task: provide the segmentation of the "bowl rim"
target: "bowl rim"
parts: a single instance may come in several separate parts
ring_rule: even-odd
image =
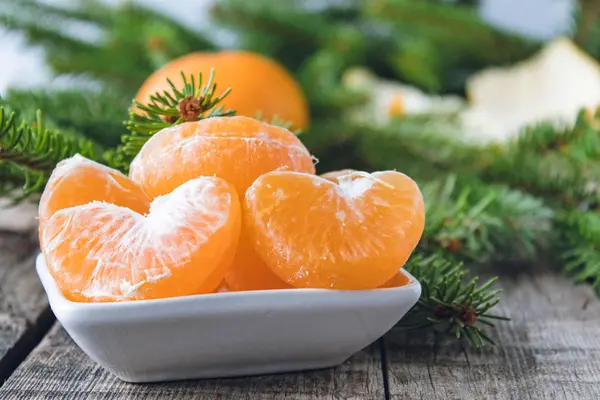
[[[58,308],[64,312],[113,312],[144,308],[169,307],[196,303],[201,299],[206,301],[219,299],[232,301],[253,299],[258,300],[284,296],[297,297],[319,297],[335,295],[342,300],[356,300],[365,296],[384,293],[393,294],[418,291],[420,297],[421,286],[418,280],[403,268],[398,269],[410,280],[406,285],[395,287],[360,290],[315,289],[307,288],[260,290],[233,292],[221,292],[172,297],[168,298],[135,300],[115,302],[75,302],[65,298],[48,270],[43,253],[39,252],[35,263],[36,271],[48,298],[49,302],[53,309]]]

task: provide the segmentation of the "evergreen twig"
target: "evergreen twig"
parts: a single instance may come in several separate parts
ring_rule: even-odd
[[[474,179],[458,182],[456,176],[451,175],[445,181],[430,183],[423,188],[426,207],[426,225],[421,246],[429,252],[440,252],[453,255],[458,261],[483,262],[503,260],[530,259],[549,242],[554,213],[541,200],[522,192],[498,185],[489,185]]]
[[[9,90],[4,99],[0,99],[0,103],[18,111],[25,120],[35,120],[37,110],[44,110],[44,122],[47,127],[75,132],[105,147],[113,147],[121,143],[121,136],[127,132],[122,123],[122,118],[126,116],[129,100],[120,94],[109,91],[97,91],[79,87],[74,89],[62,90]]]
[[[189,78],[181,71],[183,83],[182,89],[178,89],[172,81],[167,79],[171,91],[164,91],[150,96],[150,100],[146,105],[135,101],[129,115],[129,120],[124,122],[131,134],[122,138],[124,144],[121,151],[126,158],[133,158],[140,150],[143,145],[152,135],[165,128],[185,122],[196,121],[206,118],[229,116],[235,115],[235,110],[225,109],[219,105],[230,92],[229,88],[219,95],[216,94],[217,84],[213,82],[214,78],[214,70],[212,70],[205,85],[200,72],[196,78],[193,74]]]
[[[492,279],[478,286],[478,277],[465,281],[468,272],[463,268],[462,264],[438,254],[427,256],[413,256],[404,268],[420,281],[422,288],[422,293],[418,302],[399,323],[397,327],[404,330],[427,329],[432,329],[438,332],[471,342],[476,347],[482,346],[486,343],[494,344],[493,340],[482,330],[482,325],[493,326],[494,320],[509,320],[505,317],[494,315],[490,311],[499,301],[498,295],[501,291],[490,289],[497,278]]]
[[[39,192],[43,187],[56,164],[63,159],[78,153],[86,157],[94,159],[99,159],[95,145],[87,140],[69,136],[60,131],[47,129],[43,123],[41,112],[37,112],[36,121],[31,124],[17,118],[16,112],[8,113],[5,107],[0,106],[0,163],[12,165],[2,172],[14,174],[17,167],[21,172],[24,193],[15,200],[20,200],[35,192]]]
[[[573,276],[576,282],[589,282],[596,290],[600,295],[600,214],[595,210],[587,210],[573,209],[560,212],[557,219],[557,231],[561,234],[558,239],[558,247],[562,250],[561,258],[565,263],[564,269],[568,273]]]
[[[600,114],[592,115],[582,109],[574,126],[557,126],[547,123],[542,123],[524,128],[517,140],[509,143],[481,172],[484,177],[499,182],[503,182],[535,194],[543,196],[568,206],[577,206],[582,202],[597,203],[600,197]]]

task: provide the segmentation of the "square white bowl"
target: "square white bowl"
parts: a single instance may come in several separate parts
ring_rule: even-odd
[[[36,261],[36,269],[57,319],[79,347],[92,359],[124,381],[133,382],[151,382],[201,378],[230,377],[326,368],[338,365],[382,336],[396,324],[418,300],[422,289],[419,282],[405,271],[401,271],[409,278],[409,283],[401,287],[356,291],[347,291],[316,289],[300,289],[219,293],[163,299],[110,303],[78,303],[67,300],[61,293],[47,269],[44,257],[40,254]]]

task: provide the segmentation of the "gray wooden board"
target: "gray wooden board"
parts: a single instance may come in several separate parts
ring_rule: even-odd
[[[502,280],[505,291],[497,312],[511,317],[512,321],[498,324],[498,329],[490,332],[499,346],[486,348],[481,351],[463,350],[460,346],[448,345],[434,346],[408,334],[398,332],[387,335],[385,341],[390,393],[392,399],[414,398],[451,400],[458,399],[600,399],[600,302],[589,286],[575,286],[566,278],[546,272],[533,275],[529,274],[511,279],[507,278]]]
[[[384,399],[383,375],[379,345],[375,344],[356,355],[339,367],[325,370],[244,378],[188,381],[154,384],[131,384],[122,382],[89,359],[73,342],[58,323],[31,355],[14,373],[0,390],[0,398],[4,400],[29,399],[161,399],[312,399]]]
[[[38,330],[38,325],[42,325],[52,318],[44,292],[35,272],[34,264],[37,244],[30,234],[19,235],[12,233],[0,232],[0,383],[11,371],[24,356],[23,352],[29,352],[35,344],[35,335]]]

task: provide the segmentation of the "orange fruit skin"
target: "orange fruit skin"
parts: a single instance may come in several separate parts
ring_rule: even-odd
[[[255,250],[270,269],[283,280],[294,287],[342,289],[346,290],[373,289],[387,283],[406,262],[419,241],[424,228],[424,205],[422,195],[416,183],[405,175],[394,171],[377,172],[366,176],[344,180],[337,184],[321,177],[302,173],[276,171],[260,176],[247,191],[244,203],[245,233],[252,238]]]
[[[143,84],[136,95],[136,100],[143,104],[148,104],[151,95],[171,89],[167,82],[167,77],[178,87],[182,87],[183,81],[180,73],[182,70],[187,77],[201,72],[205,83],[212,69],[215,71],[214,80],[217,84],[217,95],[229,88],[233,89],[220,105],[238,112],[236,114],[256,118],[259,112],[266,121],[270,121],[276,116],[293,124],[293,128],[305,129],[309,124],[308,104],[299,86],[291,74],[275,61],[254,53],[243,51],[223,51],[214,53],[202,52],[192,53],[174,60],[152,74]]]
[[[104,302],[161,298],[213,292],[221,282],[234,257],[241,228],[241,215],[239,196],[231,184],[217,177],[203,177],[186,182],[171,193],[154,199],[143,214],[125,205],[144,205],[148,198],[140,188],[126,177],[119,175],[120,183],[112,186],[116,171],[76,159],[65,160],[49,180],[60,183],[46,188],[40,206],[41,214],[46,215],[40,222],[41,247],[50,272],[65,297],[77,302]],[[67,196],[73,186],[79,185],[80,190],[95,194],[94,201],[77,205],[72,203],[87,201],[85,197],[74,201]],[[133,202],[135,190],[140,194],[140,204]],[[80,168],[82,172],[87,181],[76,175]]]
[[[153,197],[168,193],[186,181],[202,176],[216,176],[231,182],[241,197],[254,180],[264,173],[279,169],[314,173],[315,169],[311,155],[297,137],[288,130],[246,117],[218,117],[185,123],[161,130],[147,141],[130,166],[130,178],[139,183],[146,193]]]

